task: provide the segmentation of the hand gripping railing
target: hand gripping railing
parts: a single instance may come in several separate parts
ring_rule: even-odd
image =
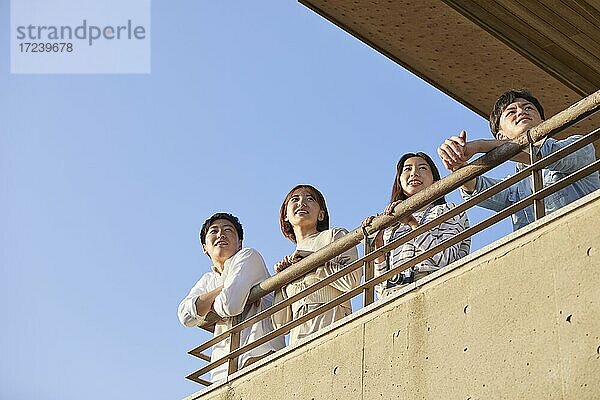
[[[365,291],[365,305],[372,303],[374,286],[411,267],[448,247],[465,239],[520,210],[533,204],[537,219],[544,215],[543,198],[600,169],[600,161],[596,161],[550,186],[541,188],[541,170],[548,165],[600,138],[600,129],[597,129],[581,139],[544,158],[459,205],[432,221],[424,224],[395,240],[374,251],[365,245],[365,255],[334,274],[280,303],[240,323],[235,324],[232,328],[188,352],[208,362],[209,357],[202,352],[218,342],[231,337],[230,354],[212,362],[186,378],[206,385],[211,384],[200,376],[227,361],[229,374],[237,370],[237,357],[255,347],[288,332],[293,328]],[[365,233],[370,234],[389,226],[454,190],[466,182],[484,173],[515,156],[527,146],[553,135],[587,117],[600,109],[600,90],[552,117],[511,142],[507,142],[446,177],[434,183],[428,188],[399,203],[391,216],[384,215],[374,218],[366,233],[362,228],[358,228],[252,288],[247,303],[251,304],[268,293],[275,291],[314,270],[336,256],[359,244],[364,238]],[[372,261],[380,256],[466,210],[474,205],[529,176],[533,177],[532,194],[507,208],[378,277],[373,278]],[[372,271],[365,275],[365,282],[361,285],[300,318],[296,319],[247,345],[239,348],[239,334],[242,329],[265,318],[364,265]],[[211,312],[205,319],[204,327],[209,327],[218,320],[218,316]],[[533,160],[535,152],[530,151]]]

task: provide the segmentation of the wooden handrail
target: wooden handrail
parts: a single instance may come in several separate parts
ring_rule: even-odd
[[[494,168],[502,163],[511,159],[529,145],[529,141],[537,142],[547,137],[551,137],[562,130],[588,117],[600,109],[600,89],[533,128],[528,133],[524,133],[512,141],[508,142],[479,157],[471,163],[434,183],[429,187],[403,201],[396,206],[392,215],[382,215],[375,218],[367,230],[369,234],[384,229],[463,185],[466,182]],[[360,243],[364,237],[363,229],[359,227],[277,274],[254,286],[251,290],[247,302],[251,303],[315,270],[329,260],[341,254]],[[209,328],[221,318],[212,311],[206,317],[203,326]]]

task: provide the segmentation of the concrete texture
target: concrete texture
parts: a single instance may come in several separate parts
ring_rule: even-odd
[[[600,399],[600,194],[592,194],[583,205],[517,233],[464,262],[439,272],[436,277],[388,303],[374,304],[333,329],[246,372],[241,371],[224,384],[192,395],[189,399],[239,400],[244,399],[499,399]]]

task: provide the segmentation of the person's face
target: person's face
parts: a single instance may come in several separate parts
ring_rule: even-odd
[[[512,140],[528,130],[536,126],[542,122],[542,119],[538,110],[532,103],[522,98],[519,98],[505,108],[500,117],[499,129],[497,136],[498,139],[505,139]]]
[[[430,186],[433,182],[433,175],[430,167],[426,160],[420,157],[411,157],[404,161],[399,179],[403,191],[406,196],[409,197],[417,193]]]
[[[222,263],[231,257],[241,249],[242,241],[239,239],[237,231],[232,223],[225,219],[217,219],[208,228],[205,238],[205,244],[203,244],[203,252],[209,256],[214,263]]]
[[[286,210],[286,220],[293,226],[301,226],[309,228],[316,228],[318,221],[322,221],[325,216],[324,212],[321,208],[314,193],[309,188],[300,188],[293,191],[292,194],[287,203]]]

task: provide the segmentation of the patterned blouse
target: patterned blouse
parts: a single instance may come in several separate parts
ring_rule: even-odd
[[[439,225],[401,245],[387,254],[385,263],[375,263],[375,276],[379,276],[409,260],[423,253],[450,238],[460,233],[469,227],[469,223],[466,213],[462,213],[443,222]],[[443,267],[467,255],[470,249],[471,238],[469,237],[435,254],[411,268],[405,270],[376,286],[376,292],[379,298],[389,295],[396,289]],[[457,206],[452,203],[446,203],[442,205],[430,205],[427,209],[412,214],[420,225],[431,221]],[[406,234],[412,230],[408,225],[399,223],[385,229],[383,237],[385,245],[386,244]]]

